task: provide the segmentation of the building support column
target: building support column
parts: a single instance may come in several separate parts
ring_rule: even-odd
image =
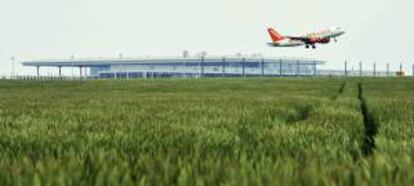
[[[299,78],[300,74],[300,63],[298,59],[296,62],[297,67],[297,71],[296,76],[298,76]]]
[[[37,78],[41,77],[40,76],[40,66],[36,66],[37,70]]]
[[[263,78],[264,74],[264,58],[262,58],[261,63],[261,75]]]
[[[79,65],[80,78],[81,80],[83,76],[82,68],[84,67],[80,66]]]
[[[226,72],[226,59],[227,58],[223,57],[222,62],[223,63],[222,66],[222,77],[225,77],[226,75],[225,76]]]
[[[246,59],[244,57],[242,60],[242,73],[243,77],[246,77],[245,70],[245,63]]]
[[[59,77],[63,76],[62,75],[62,72],[61,71],[62,67],[60,66],[58,66],[59,73]]]
[[[280,73],[280,77],[283,77],[283,70],[282,59],[280,59],[279,62],[279,68],[280,72],[278,73]]]
[[[88,73],[88,67],[84,67],[83,73],[83,77],[86,79],[87,79]]]

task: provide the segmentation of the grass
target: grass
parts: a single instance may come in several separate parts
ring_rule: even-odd
[[[57,81],[0,81],[0,185],[7,185],[390,185],[410,185],[414,182],[412,157],[414,151],[413,130],[413,80],[405,79],[271,79],[266,78],[236,79],[168,79],[152,80],[63,82]],[[364,155],[363,150],[365,135],[364,121],[358,97],[358,82],[362,85],[368,110],[378,125],[378,132],[375,136],[376,147],[371,155]]]

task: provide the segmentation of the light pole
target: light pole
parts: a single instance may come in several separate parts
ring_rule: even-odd
[[[345,61],[345,72],[344,70],[345,74],[345,77],[349,76],[348,75],[348,69],[347,71],[348,66],[347,68],[348,64],[346,60]]]
[[[386,73],[389,78],[390,74],[390,65],[388,62],[386,65],[386,70],[387,68]]]
[[[205,63],[204,59],[205,60],[204,56],[201,56],[200,67],[200,71],[201,69],[200,73],[200,77],[203,77],[204,75],[204,61]]]
[[[12,76],[11,74],[12,77],[10,78],[14,79],[15,77],[15,59],[14,55],[11,59],[12,63]]]
[[[184,62],[183,66],[180,67],[182,67],[182,71],[180,76],[184,78],[188,77],[187,76],[187,59],[189,56],[189,52],[186,50],[184,50],[183,53],[183,58]]]
[[[71,59],[70,57],[71,63],[71,74],[73,80],[74,77],[74,55],[71,55]]]
[[[119,71],[120,75],[119,75],[121,79],[122,79],[124,71],[123,70],[123,66],[122,61],[123,63],[122,58],[123,60],[123,54],[121,53],[119,53],[119,64],[120,62],[119,67],[120,68]]]

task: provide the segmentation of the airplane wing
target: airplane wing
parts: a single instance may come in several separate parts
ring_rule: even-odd
[[[310,42],[311,40],[311,38],[309,37],[298,37],[288,36],[286,37],[292,40],[297,40],[305,42]]]

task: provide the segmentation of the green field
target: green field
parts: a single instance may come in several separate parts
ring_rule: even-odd
[[[414,79],[339,79],[332,78],[310,79],[253,79],[186,79],[87,81],[76,82],[48,81],[0,81],[0,185],[236,185],[414,185]]]

